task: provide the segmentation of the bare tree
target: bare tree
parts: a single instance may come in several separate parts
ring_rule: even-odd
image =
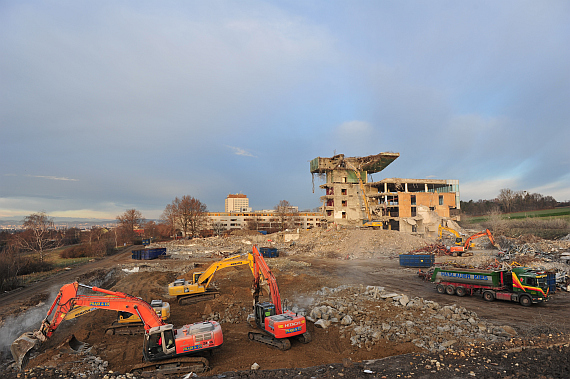
[[[215,234],[219,236],[220,235],[226,230],[226,226],[221,222],[217,221],[219,222],[213,222],[212,225],[212,229],[214,233]]]
[[[161,221],[163,232],[161,233],[168,233],[168,236],[174,237],[176,233],[176,211],[175,207],[174,203],[167,205],[160,218],[162,222]]]
[[[133,241],[135,234],[135,230],[145,224],[145,220],[140,211],[133,209],[129,209],[122,214],[116,217],[119,224],[119,228],[125,233],[125,236],[128,241]]]
[[[58,234],[55,229],[53,220],[43,211],[24,217],[23,226],[25,231],[19,235],[19,242],[22,249],[37,253],[40,262],[44,262],[46,249],[54,248],[60,245],[60,239]]]
[[[250,230],[259,230],[262,221],[261,217],[255,215],[248,219],[247,220],[245,225],[245,229]]]
[[[145,233],[145,237],[155,238],[158,234],[158,228],[157,224],[153,221],[148,221],[144,226]]]
[[[165,212],[172,216],[175,227],[180,229],[185,237],[197,235],[205,228],[208,220],[206,205],[191,196],[185,195],[180,200],[177,196],[172,203],[166,207]]]
[[[289,228],[294,228],[299,219],[298,213],[297,209],[290,204],[287,200],[281,200],[275,207],[275,214],[277,218],[281,232]]]

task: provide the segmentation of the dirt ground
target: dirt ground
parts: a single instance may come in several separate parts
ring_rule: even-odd
[[[443,351],[433,352],[401,340],[381,339],[368,348],[356,347],[337,325],[324,329],[307,322],[313,341],[306,345],[293,340],[291,350],[281,351],[247,339],[251,327],[245,321],[252,308],[251,288],[252,276],[247,266],[228,268],[216,273],[214,284],[222,293],[215,300],[180,307],[167,293],[168,284],[178,277],[190,278],[191,270],[201,270],[227,253],[248,251],[258,239],[249,240],[247,236],[209,239],[166,245],[171,259],[148,261],[133,261],[129,251],[70,271],[49,280],[0,297],[0,339],[2,351],[0,377],[44,378],[59,377],[100,377],[125,373],[142,360],[142,336],[108,336],[103,331],[117,318],[114,312],[96,311],[75,320],[64,322],[50,340],[44,343],[32,357],[25,372],[17,373],[10,367],[11,357],[6,349],[20,333],[37,328],[60,285],[74,281],[139,296],[145,300],[162,299],[171,303],[171,318],[167,321],[176,327],[212,318],[221,322],[224,335],[224,345],[209,356],[210,370],[196,375],[213,378],[344,377],[423,377],[531,377],[570,377],[568,312],[570,295],[559,290],[549,303],[526,308],[514,303],[484,301],[479,297],[460,297],[436,294],[432,284],[419,278],[416,270],[399,266],[398,255],[434,242],[396,232],[355,230],[346,232],[313,233],[294,242],[261,241],[279,248],[280,257],[267,260],[278,282],[282,298],[308,311],[323,288],[379,286],[411,298],[418,297],[445,305],[455,305],[476,313],[481,319],[496,325],[510,325],[517,335],[494,344],[483,341],[455,345]],[[104,372],[93,370],[91,361],[73,352],[65,342],[70,335],[91,345],[90,355],[107,362]],[[384,308],[381,312],[377,306],[366,310],[385,320],[398,320],[400,308]],[[418,312],[412,316],[418,319],[424,316]],[[250,370],[256,363],[260,370]],[[543,372],[535,372],[538,364]],[[480,254],[492,254],[481,249]]]

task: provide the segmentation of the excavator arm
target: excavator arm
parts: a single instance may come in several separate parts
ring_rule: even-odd
[[[164,325],[166,325],[150,305],[141,299],[130,295],[81,284],[74,282],[62,286],[50,308],[39,329],[31,333],[25,333],[13,342],[11,348],[12,354],[18,366],[21,367],[24,359],[28,351],[32,349],[38,342],[43,342],[52,336],[66,316],[74,307],[88,306],[94,308],[128,312],[138,315],[144,324],[145,330]],[[91,289],[93,291],[102,293],[106,295],[77,295],[79,286]]]
[[[262,285],[266,283],[269,287],[271,300],[275,307],[276,314],[282,314],[282,308],[280,294],[275,277],[274,276],[264,259],[263,259],[256,246],[253,246],[252,251],[254,265],[253,263],[254,286],[253,284],[254,303],[257,303],[260,295]]]
[[[243,254],[237,254],[239,255],[234,255],[213,263],[199,276],[195,282],[199,285],[206,287],[210,285],[209,284],[218,270],[233,266],[248,265],[252,268],[253,266],[253,257],[249,253],[245,259]]]

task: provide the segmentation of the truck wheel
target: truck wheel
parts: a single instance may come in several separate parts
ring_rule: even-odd
[[[465,287],[457,287],[456,291],[456,295],[462,297],[466,295],[467,293],[467,289],[466,291]]]
[[[437,284],[439,285],[436,285],[436,291],[440,294],[445,294],[445,286],[441,284]]]
[[[492,292],[488,291],[487,291],[483,293],[483,299],[487,301],[493,301],[495,298]]]
[[[532,301],[530,297],[526,295],[524,295],[519,298],[520,305],[527,307],[531,305],[532,303]]]
[[[455,287],[452,285],[448,285],[445,289],[447,294],[450,295],[454,295],[455,293]]]

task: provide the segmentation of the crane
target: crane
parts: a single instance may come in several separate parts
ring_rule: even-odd
[[[73,282],[62,286],[52,305],[38,330],[24,333],[11,344],[11,351],[17,365],[21,370],[27,362],[29,351],[51,337],[71,310],[77,306],[86,306],[110,310],[136,313],[143,322],[145,331],[143,343],[143,354],[144,362],[135,366],[131,372],[139,372],[158,369],[168,364],[168,370],[173,371],[172,365],[177,367],[175,372],[187,370],[205,370],[208,366],[207,358],[187,355],[194,355],[220,347],[223,342],[222,327],[215,321],[208,321],[185,325],[177,330],[172,324],[166,324],[157,314],[153,307],[140,298],[119,292],[112,291]],[[78,295],[78,288],[81,286],[106,295]]]
[[[368,200],[366,196],[364,185],[364,184],[361,177],[361,173],[353,164],[348,161],[345,160],[346,165],[352,170],[354,171],[357,178],[358,179],[362,197],[365,208],[366,216],[368,220],[367,224],[371,223],[368,225],[367,226],[377,226],[379,225],[374,224],[374,225],[372,223],[372,216],[369,209]],[[380,222],[380,226],[382,226]]]
[[[309,343],[311,340],[311,335],[306,329],[306,318],[289,310],[283,310],[279,291],[275,277],[259,252],[257,246],[253,246],[252,253],[254,260],[253,270],[254,274],[254,281],[252,287],[253,298],[254,303],[253,308],[254,313],[248,316],[248,323],[253,327],[257,327],[262,332],[248,332],[249,339],[255,341],[267,344],[282,350],[287,350],[292,346],[288,338],[295,337],[302,343]],[[269,286],[270,302],[259,302],[259,298],[261,294],[261,289],[266,286]]]
[[[208,288],[214,276],[217,271],[224,268],[245,265],[249,265],[253,273],[253,256],[250,254],[237,254],[213,263],[203,272],[196,272],[192,274],[193,279],[190,281],[183,279],[177,279],[173,282],[169,284],[168,291],[170,296],[176,296],[180,305],[192,304],[201,301],[214,299],[219,293],[217,290]]]

